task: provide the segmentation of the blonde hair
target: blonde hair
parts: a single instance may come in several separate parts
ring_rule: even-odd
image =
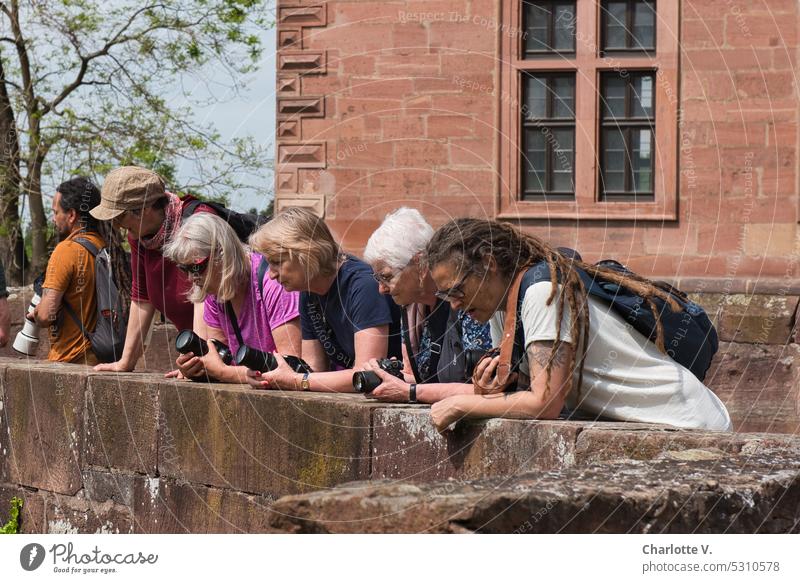
[[[266,257],[269,262],[276,265],[286,258],[298,260],[304,268],[308,279],[321,275],[330,276],[336,273],[342,252],[325,222],[310,211],[299,207],[290,207],[281,212],[251,235],[249,242],[252,248]]]
[[[220,217],[212,213],[199,212],[184,220],[177,231],[163,249],[163,256],[178,264],[188,264],[209,257],[209,263],[200,285],[194,284],[187,294],[187,299],[193,303],[201,303],[209,293],[208,289],[212,270],[220,269],[219,288],[215,295],[222,303],[232,300],[239,288],[249,282],[251,269],[248,251],[238,238],[234,230]]]

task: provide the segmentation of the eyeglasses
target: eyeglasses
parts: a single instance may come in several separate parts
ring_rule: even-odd
[[[191,264],[176,264],[177,268],[183,272],[187,274],[196,275],[200,275],[204,273],[207,268],[209,262],[210,256]]]
[[[467,271],[455,285],[446,290],[438,290],[434,293],[435,297],[443,301],[462,300],[465,296],[465,292],[461,289],[466,281],[466,280],[472,273],[471,271]]]
[[[379,284],[382,284],[388,287],[396,278],[402,271],[402,269],[390,275],[382,274],[384,273],[373,272],[372,275],[373,279]]]

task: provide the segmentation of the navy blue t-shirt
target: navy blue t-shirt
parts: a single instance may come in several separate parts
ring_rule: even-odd
[[[340,268],[336,278],[328,292],[323,295],[307,292],[300,292],[300,309],[302,336],[304,340],[319,340],[329,358],[331,371],[337,367],[351,368],[362,363],[355,363],[355,333],[368,328],[389,325],[388,357],[402,358],[400,328],[400,309],[390,297],[379,293],[377,282],[372,278],[372,270],[366,263],[350,255]]]

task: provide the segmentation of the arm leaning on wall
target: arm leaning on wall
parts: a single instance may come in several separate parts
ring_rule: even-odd
[[[484,361],[479,364],[476,372],[485,391],[493,394],[475,395],[459,395],[445,399],[432,406],[432,417],[434,424],[439,431],[445,431],[452,424],[462,419],[491,418],[497,417],[523,419],[557,419],[574,381],[571,369],[573,346],[563,341],[553,355],[553,341],[539,341],[528,344],[527,354],[531,375],[530,390],[523,390],[512,393],[496,392],[500,387],[496,386],[494,377],[499,357]],[[550,381],[548,390],[545,371],[548,361],[553,358]]]

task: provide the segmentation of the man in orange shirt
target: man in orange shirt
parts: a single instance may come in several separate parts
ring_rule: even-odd
[[[50,345],[48,360],[93,365],[98,362],[83,331],[95,331],[97,310],[95,286],[95,265],[93,255],[75,239],[85,239],[100,250],[107,244],[98,232],[98,222],[88,212],[100,203],[100,192],[92,182],[85,178],[75,178],[60,185],[54,197],[52,206],[55,227],[60,239],[48,262],[41,301],[29,318],[35,319],[38,324],[49,329]],[[66,312],[64,304],[68,304],[81,322],[83,329]]]

